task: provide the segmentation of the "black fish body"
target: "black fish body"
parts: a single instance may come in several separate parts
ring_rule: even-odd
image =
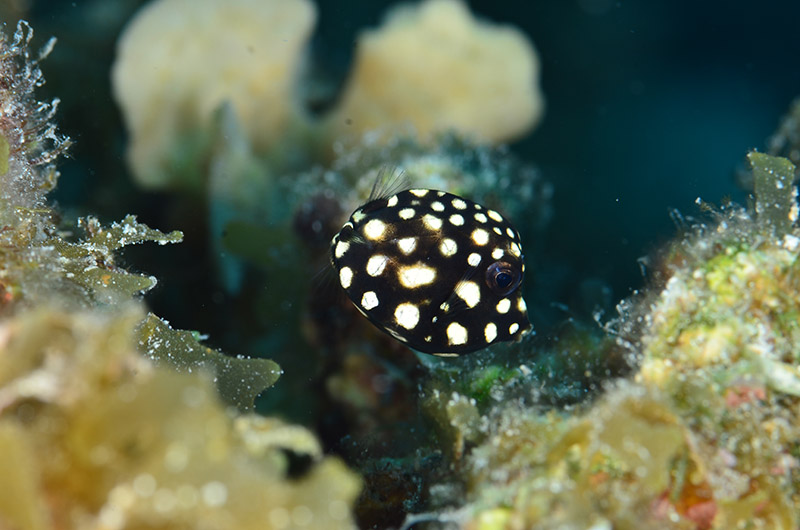
[[[418,351],[440,355],[455,356],[484,348],[493,343],[518,339],[531,329],[520,287],[525,270],[519,234],[499,213],[447,192],[424,189],[411,189],[388,197],[372,200],[355,211],[332,241],[331,255],[340,283],[357,308],[377,327]]]

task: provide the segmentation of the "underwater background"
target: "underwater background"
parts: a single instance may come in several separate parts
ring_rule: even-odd
[[[800,52],[792,23],[800,8],[795,2],[767,2],[755,8],[752,3],[619,2],[590,0],[562,2],[469,2],[475,13],[497,22],[515,24],[531,38],[541,59],[541,83],[546,105],[542,121],[532,133],[512,144],[514,153],[539,167],[555,186],[554,216],[538,261],[555,261],[549,274],[556,275],[559,285],[575,286],[577,280],[593,279],[613,289],[608,301],[616,301],[642,282],[637,260],[675,233],[670,210],[693,216],[697,197],[716,203],[726,196],[742,202],[748,191],[736,185],[735,176],[745,150],[762,146],[797,93],[800,71],[789,60]],[[164,215],[158,198],[132,194],[122,157],[124,134],[110,91],[108,74],[120,28],[143,2],[113,0],[92,2],[31,2],[25,14],[38,30],[39,40],[55,34],[60,42],[47,65],[47,83],[42,91],[62,98],[62,128],[77,141],[71,158],[60,166],[64,177],[54,196],[64,207],[82,204],[103,217],[115,218],[133,209],[122,199],[135,200],[140,217],[154,225]],[[377,25],[392,1],[347,2],[319,3],[318,25],[312,44],[312,54],[327,86],[340,86],[352,61],[353,39],[360,29]],[[568,287],[550,294],[551,300],[571,305],[575,295]],[[151,304],[163,303],[161,292],[151,293]],[[174,228],[191,231],[176,218]],[[82,79],[79,87],[68,81]]]
[[[57,350],[61,329],[138,330],[110,373],[124,372],[134,350],[182,372],[213,366],[214,385],[227,409],[207,397],[195,426],[179,422],[183,402],[156,384],[149,406],[158,408],[159,398],[180,403],[154,420],[177,443],[207,429],[211,416],[227,446],[224,459],[250,459],[255,476],[237,485],[237,473],[212,467],[173,473],[188,484],[197,481],[204,508],[227,513],[207,527],[267,527],[456,528],[728,528],[796,528],[800,519],[800,423],[800,334],[796,197],[790,194],[800,155],[800,110],[791,104],[800,94],[800,42],[797,38],[798,2],[636,2],[601,0],[459,3],[480,20],[516,27],[534,49],[533,109],[527,125],[488,141],[455,126],[428,144],[401,126],[384,144],[368,135],[345,141],[329,120],[343,104],[363,31],[380,27],[396,1],[317,1],[309,27],[308,49],[297,54],[298,78],[287,88],[301,118],[258,136],[260,115],[236,116],[224,105],[209,110],[209,121],[184,127],[175,143],[162,145],[173,173],[159,184],[135,175],[130,150],[132,132],[111,83],[121,36],[147,0],[0,0],[4,34],[12,36],[20,18],[33,27],[32,55],[54,35],[56,46],[39,64],[46,82],[35,90],[38,101],[60,100],[57,114],[44,120],[73,142],[55,164],[60,175],[46,202],[53,211],[38,232],[77,246],[58,250],[61,262],[94,254],[104,228],[121,240],[101,252],[96,264],[131,282],[113,296],[86,280],[85,320],[65,323],[72,301],[29,323],[23,309],[49,306],[31,294],[3,313],[12,331],[50,329]],[[415,354],[372,328],[342,297],[329,263],[329,239],[364,200],[378,169],[387,165],[405,168],[414,186],[444,188],[502,211],[521,232],[528,268],[523,289],[536,336],[450,361]],[[166,511],[149,492],[161,474],[120,449],[121,477],[105,477],[97,491],[75,479],[79,466],[43,480],[42,499],[57,490],[84,512],[63,515],[66,527],[187,528],[206,517],[189,495]],[[79,419],[80,434],[42,435],[41,447],[74,447],[119,427],[108,418]],[[285,500],[263,517],[225,503],[237,492],[257,505],[263,488]],[[0,398],[0,410],[27,424],[47,398]],[[469,102],[476,117],[494,112],[490,96]],[[128,484],[138,500],[126,504],[110,494]],[[172,444],[155,442],[140,454],[170,454]],[[36,500],[30,512],[58,511],[60,503]],[[239,30],[224,17],[210,35]],[[48,528],[36,515],[19,528]],[[73,410],[96,399],[92,385]],[[124,248],[148,239],[162,244]],[[765,198],[772,185],[787,192]],[[24,208],[43,208],[43,196]],[[86,332],[91,345],[105,341]]]

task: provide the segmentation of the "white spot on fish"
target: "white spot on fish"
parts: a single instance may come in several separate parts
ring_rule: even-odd
[[[462,215],[458,214],[454,214],[449,217],[449,219],[450,223],[456,226],[462,226],[464,223],[464,219]]]
[[[410,192],[410,193],[416,196],[421,198],[426,196],[428,194],[429,190],[425,189],[413,189],[408,191]]]
[[[503,250],[499,248],[494,248],[491,255],[493,259],[498,260],[502,258],[504,254],[505,254]]]
[[[394,195],[388,199],[387,202],[387,207],[391,208],[395,207],[398,203],[399,200],[397,195]]]
[[[507,313],[509,311],[511,304],[510,300],[508,298],[504,298],[497,303],[496,308],[497,312],[503,314]]]
[[[386,229],[386,224],[382,221],[377,219],[373,219],[364,224],[364,232],[367,238],[374,240],[378,240],[382,238]]]
[[[488,222],[488,220],[487,216],[482,213],[479,212],[474,214],[474,219],[480,223],[484,223]]]
[[[338,241],[335,248],[335,256],[337,259],[342,257],[346,253],[350,246],[349,242]]]
[[[439,249],[443,256],[448,257],[452,256],[456,253],[458,249],[457,244],[454,240],[448,238],[444,238],[440,244]]]
[[[430,214],[426,214],[422,219],[425,226],[431,230],[440,230],[443,223],[441,219]]]
[[[377,296],[374,291],[368,291],[363,294],[361,301],[361,306],[366,310],[370,310],[379,305],[379,301]]]
[[[466,344],[468,337],[467,329],[458,323],[457,322],[453,322],[448,325],[446,332],[449,345],[461,345]]]
[[[389,260],[388,256],[382,255],[374,255],[369,258],[366,266],[366,270],[369,275],[373,277],[379,276],[384,270]]]
[[[513,335],[514,334],[518,331],[520,326],[519,325],[518,323],[512,323],[509,327],[509,334]]]
[[[519,245],[515,242],[510,243],[510,253],[517,257],[521,256],[521,249]]]
[[[459,210],[463,210],[467,208],[467,205],[465,201],[459,198],[454,198],[451,202],[452,206],[457,209]]]
[[[352,214],[352,218],[355,223],[360,223],[366,216],[361,209],[359,209]]]
[[[490,343],[496,339],[497,335],[497,326],[491,322],[486,325],[484,330],[486,342]]]
[[[342,267],[339,272],[340,282],[343,288],[348,289],[352,282],[353,274],[353,270],[348,267]]]
[[[466,304],[470,308],[474,308],[479,303],[481,298],[479,285],[472,281],[463,281],[456,285],[455,292]]]
[[[481,261],[481,256],[476,253],[472,253],[468,256],[467,261],[470,266],[475,267],[479,265]]]
[[[503,218],[502,217],[499,213],[491,209],[487,211],[488,216],[492,219],[497,222],[503,222]]]
[[[438,201],[435,201],[431,203],[431,209],[435,211],[440,212],[444,211],[445,207],[442,203]]]
[[[471,237],[474,243],[478,245],[482,246],[487,244],[489,240],[489,235],[487,231],[479,228],[472,231]]]
[[[417,243],[416,237],[408,237],[406,238],[402,238],[397,241],[397,244],[400,249],[405,255],[409,255],[415,250]]]
[[[420,316],[418,308],[413,304],[409,303],[400,303],[397,307],[394,313],[395,319],[398,325],[410,330],[415,328],[419,320],[419,316]]]
[[[436,270],[433,268],[420,263],[415,265],[402,267],[398,270],[398,278],[401,284],[407,288],[415,288],[432,283],[436,277]]]
[[[410,219],[414,217],[416,213],[414,209],[412,208],[405,208],[401,210],[400,210],[398,214],[398,215],[401,219],[406,220]]]

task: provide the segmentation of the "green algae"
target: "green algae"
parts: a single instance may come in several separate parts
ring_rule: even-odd
[[[141,350],[158,364],[164,363],[184,372],[190,372],[194,370],[207,370],[214,375],[215,383],[224,402],[242,411],[252,410],[255,398],[264,390],[276,382],[281,373],[280,367],[273,361],[266,359],[230,357],[201,344],[193,333],[188,331],[174,330],[168,323],[150,313],[143,321],[138,330],[138,340]]]
[[[789,232],[798,215],[797,192],[793,185],[796,169],[790,160],[756,152],[752,152],[747,155],[754,174],[754,183],[756,198],[756,212],[760,222],[767,223],[776,235],[781,236]]]
[[[10,147],[8,140],[4,136],[0,135],[0,175],[5,175],[8,171],[9,167],[9,163]]]

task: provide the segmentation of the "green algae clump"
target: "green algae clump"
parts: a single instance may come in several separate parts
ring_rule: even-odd
[[[0,501],[0,527],[30,530],[81,528],[126,529],[161,528],[354,528],[350,508],[360,489],[360,480],[337,458],[324,457],[315,436],[304,428],[247,413],[256,395],[276,381],[281,369],[270,360],[227,357],[202,345],[194,334],[174,329],[154,315],[146,317],[141,295],[155,285],[156,278],[127,271],[116,263],[119,249],[150,240],[159,244],[180,242],[181,232],[164,233],[141,224],[132,216],[106,227],[90,216],[80,222],[84,237],[74,238],[57,224],[58,214],[47,205],[47,193],[54,188],[58,175],[53,162],[70,142],[56,133],[52,120],[57,101],[42,104],[32,93],[43,81],[37,62],[52,48],[52,42],[33,60],[27,49],[33,31],[22,21],[11,40],[0,32],[0,158],[0,318],[0,484],[7,485]]]

